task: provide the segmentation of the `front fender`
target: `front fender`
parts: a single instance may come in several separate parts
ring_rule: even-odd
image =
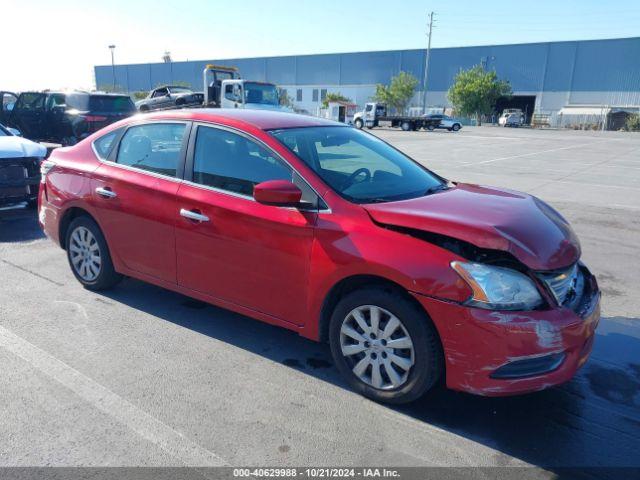
[[[364,275],[377,277],[397,284],[407,291],[449,301],[462,302],[471,295],[470,289],[449,265],[453,260],[464,260],[450,251],[409,235],[385,229],[369,222],[355,226],[348,232],[340,228],[341,223],[332,221],[326,217],[318,220],[316,235],[311,254],[309,281],[309,299],[308,308],[310,321],[305,323],[302,335],[315,339],[319,339],[319,322],[324,302],[332,288],[341,281],[350,277]]]

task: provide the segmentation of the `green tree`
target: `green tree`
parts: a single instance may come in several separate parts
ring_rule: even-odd
[[[635,115],[631,115],[627,118],[625,126],[627,131],[640,131],[640,114],[633,114]]]
[[[293,100],[286,89],[278,89],[279,93],[279,104],[282,106],[292,108],[294,107],[294,103]]]
[[[453,85],[449,89],[447,95],[449,100],[453,105],[458,113],[462,115],[475,116],[479,126],[482,114],[490,114],[497,100],[501,97],[506,97],[510,96],[512,91],[510,84],[506,81],[498,79],[497,75],[495,71],[486,71],[481,65],[477,65],[467,70],[460,70],[455,77]]]
[[[398,112],[402,114],[405,110],[415,92],[418,82],[417,78],[407,72],[401,71],[398,75],[392,78],[389,86],[377,84],[374,99],[379,102],[384,103]]]
[[[351,99],[342,95],[341,93],[337,92],[333,92],[331,93],[327,93],[322,103],[323,108],[327,108],[329,102],[340,102],[338,101],[347,102],[351,102]]]

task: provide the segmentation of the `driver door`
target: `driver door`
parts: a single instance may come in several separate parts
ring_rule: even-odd
[[[178,284],[189,289],[299,325],[305,324],[309,262],[318,210],[262,205],[252,198],[253,186],[262,181],[280,179],[291,180],[296,174],[272,152],[251,138],[222,128],[200,125],[191,137],[185,177],[190,180],[180,185],[177,196],[176,248],[177,252],[177,276]],[[303,188],[303,198],[316,195],[300,184]],[[193,213],[201,220],[193,220]]]

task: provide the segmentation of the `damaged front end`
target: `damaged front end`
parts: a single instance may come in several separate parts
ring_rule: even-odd
[[[548,271],[534,271],[508,252],[481,249],[464,241],[423,232],[405,232],[446,249],[469,261],[468,265],[511,272],[529,281],[536,294],[521,288],[517,293],[507,291],[511,298],[521,300],[508,305],[497,305],[486,297],[478,298],[477,287],[468,275],[461,275],[475,293],[466,301],[460,303],[414,294],[436,324],[442,340],[446,363],[446,381],[449,388],[487,396],[499,396],[537,391],[568,381],[586,361],[591,350],[600,314],[600,292],[595,278],[579,260],[565,268]],[[461,262],[452,262],[452,269],[456,267]]]
[[[379,224],[379,226],[416,238],[450,251],[469,262],[452,262],[452,267],[470,287],[473,296],[461,303],[419,294],[414,294],[433,320],[441,336],[446,364],[446,383],[449,388],[487,396],[499,396],[536,391],[568,381],[586,361],[591,350],[600,314],[600,292],[595,278],[579,259],[562,269],[535,271],[508,251],[481,248],[466,241],[439,234],[403,227]],[[500,293],[515,301],[509,304],[496,304],[488,287],[479,284],[459,265],[476,266],[477,270],[502,271],[525,282],[518,290],[508,286]]]
[[[16,204],[23,202],[33,202],[37,200],[40,180],[40,159],[36,157],[20,157],[14,158],[0,159],[0,206],[4,206]]]

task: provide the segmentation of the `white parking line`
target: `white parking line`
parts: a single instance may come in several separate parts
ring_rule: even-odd
[[[601,143],[608,141],[609,139],[604,140],[572,145],[546,150],[510,156],[486,160],[478,162],[469,162],[458,165],[460,166],[479,165],[491,163],[499,161],[531,156],[540,155],[538,154],[548,153],[576,148],[594,145],[594,144]]]
[[[160,448],[187,466],[222,466],[227,464],[221,457],[195,443],[180,433],[80,372],[5,328],[0,326],[0,347],[19,357],[38,370],[72,391],[88,403],[115,419]]]

